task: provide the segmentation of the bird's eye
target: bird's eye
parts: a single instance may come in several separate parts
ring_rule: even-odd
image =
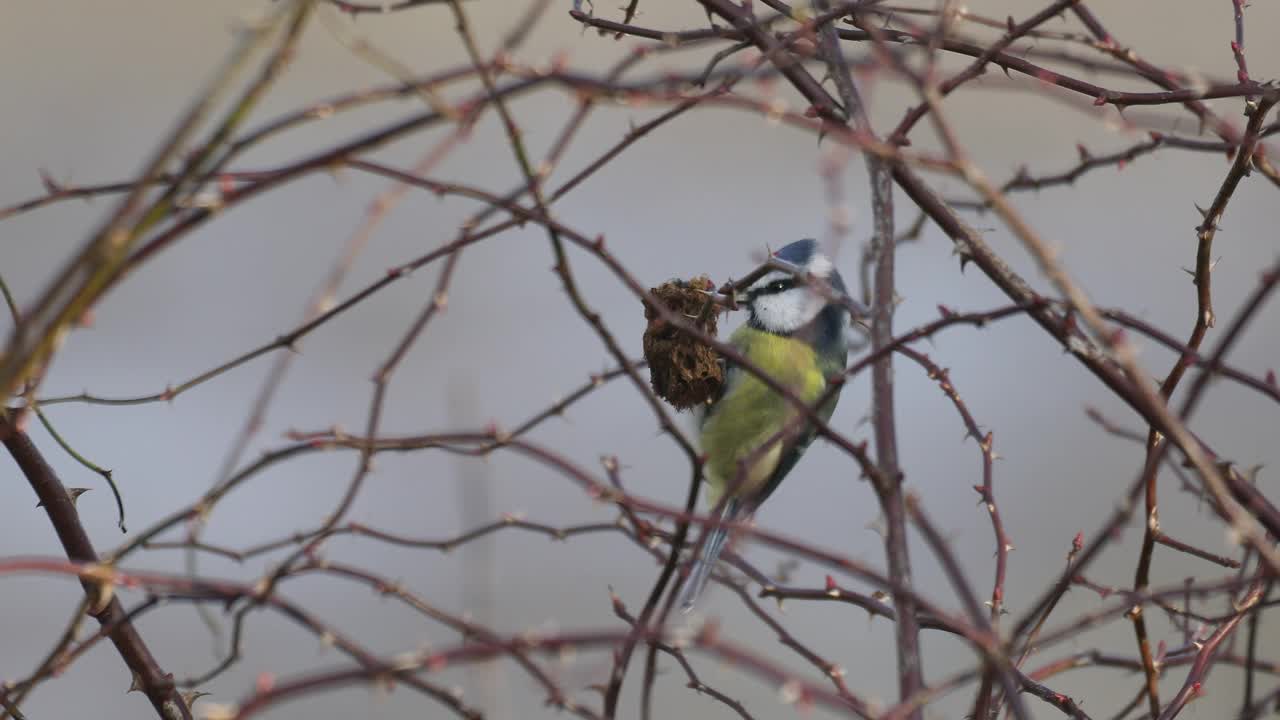
[[[778,280],[768,284],[766,288],[767,292],[772,293],[781,293],[788,289],[791,283],[785,280]]]

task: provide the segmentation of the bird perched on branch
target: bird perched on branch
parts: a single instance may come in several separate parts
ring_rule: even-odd
[[[806,239],[790,243],[773,254],[775,258],[797,267],[796,274],[778,269],[767,273],[745,291],[749,320],[733,333],[729,342],[757,371],[762,371],[804,403],[812,405],[828,391],[827,378],[838,374],[846,368],[848,312],[841,302],[846,292],[843,280],[816,240]],[[707,460],[703,470],[711,488],[708,495],[722,521],[732,522],[750,517],[792,469],[817,434],[814,426],[792,400],[774,390],[763,379],[728,359],[724,387],[698,419],[699,442]],[[705,529],[700,552],[692,567],[680,601],[682,612],[692,610],[730,535],[725,527]],[[831,417],[839,395],[834,395],[815,411],[825,421]]]

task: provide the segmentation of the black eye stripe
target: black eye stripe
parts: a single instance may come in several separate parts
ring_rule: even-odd
[[[766,295],[778,294],[794,288],[797,284],[795,278],[787,278],[773,281],[760,288],[755,289],[751,294],[753,298]]]

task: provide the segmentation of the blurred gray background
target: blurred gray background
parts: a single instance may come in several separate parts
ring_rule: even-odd
[[[314,175],[227,212],[147,265],[98,305],[93,326],[70,335],[45,383],[46,396],[90,390],[108,397],[159,392],[295,326],[312,293],[387,182],[352,172]],[[8,7],[0,27],[0,86],[4,93],[0,206],[41,194],[39,170],[69,184],[128,179],[138,169],[233,45],[232,25],[270,5],[264,2],[135,2],[27,3]],[[645,283],[705,272],[720,281],[750,270],[765,247],[830,232],[820,164],[841,153],[833,144],[738,111],[705,108],[661,128],[555,206],[560,219],[590,236],[602,232],[619,258]],[[1014,545],[1005,598],[1015,616],[1059,573],[1074,533],[1093,531],[1141,466],[1141,448],[1105,434],[1083,414],[1088,405],[1135,429],[1135,418],[1028,321],[1015,318],[981,331],[953,330],[920,347],[946,368],[981,425],[995,433],[997,495]],[[562,293],[543,231],[528,226],[485,241],[462,256],[447,310],[429,328],[394,378],[383,424],[385,432],[412,433],[520,422],[613,363]],[[1167,151],[1087,175],[1078,185],[1014,197],[1099,304],[1123,307],[1183,338],[1193,321],[1194,204],[1208,205],[1229,166],[1221,155]],[[450,554],[402,550],[357,537],[332,540],[326,554],[371,568],[455,612],[467,611],[501,631],[623,627],[611,614],[610,587],[638,611],[656,574],[654,562],[619,534],[557,542],[510,530]],[[119,408],[61,405],[48,415],[80,451],[117,474],[134,532],[194,499],[215,481],[272,361],[264,358],[168,403]],[[468,462],[438,452],[381,457],[350,518],[378,528],[420,537],[444,537],[507,512],[558,525],[615,518],[555,473],[507,453]],[[362,428],[373,388],[369,378],[431,293],[440,267],[432,266],[380,293],[305,340],[249,453],[280,446],[289,429]],[[960,137],[989,176],[1002,182],[1025,163],[1035,175],[1066,170],[1077,161],[1077,142],[1102,155],[1146,138],[1078,99],[993,72],[945,104]],[[939,388],[912,364],[897,361],[904,470],[983,595],[990,591],[992,530],[970,487],[981,480],[978,452]],[[319,99],[391,79],[338,42],[331,27],[375,45],[417,73],[466,63],[448,8],[430,7],[389,16],[334,17],[307,30],[296,59],[248,126]],[[597,472],[601,455],[618,455],[629,490],[673,504],[683,501],[686,464],[633,387],[621,381],[605,387],[531,436]],[[881,565],[875,498],[845,455],[820,443],[759,514],[761,525]],[[353,453],[324,453],[278,465],[221,503],[210,519],[206,540],[241,547],[313,526],[337,501],[355,466]],[[1157,64],[1233,79],[1231,4],[1134,1],[1093,6],[1117,37]],[[315,577],[286,582],[280,593],[384,655],[456,644],[457,635],[354,583]],[[891,626],[844,605],[766,605],[800,639],[845,668],[851,690],[887,704],[896,699]],[[0,223],[0,270],[21,303],[30,303],[114,204],[102,199],[64,203]],[[1216,243],[1215,302],[1220,318],[1230,317],[1276,254],[1276,188],[1259,175],[1245,180],[1229,207]],[[24,576],[0,581],[0,680],[25,677],[54,642],[81,595],[68,579]],[[934,319],[939,304],[966,311],[994,307],[1004,300],[976,269],[961,272],[944,235],[928,226],[921,240],[900,248],[898,328]],[[344,298],[395,265],[451,240],[476,203],[414,192],[379,227],[338,294]],[[151,711],[109,645],[101,645],[27,702],[28,717],[146,717]],[[242,661],[206,687],[220,703],[246,696],[260,672],[287,676],[346,663],[344,656],[277,615],[253,615]],[[1276,465],[1276,409],[1259,396],[1220,382],[1195,418],[1194,429],[1241,465]],[[537,65],[561,53],[582,72],[601,72],[640,42],[582,31],[557,1],[516,56]],[[421,109],[410,97],[306,126],[252,150],[238,167],[268,168]],[[224,650],[186,604],[147,614],[140,627],[165,668],[182,677],[207,670]],[[0,462],[0,555],[61,555],[50,525],[14,465]],[[494,719],[553,716],[527,676],[503,664],[441,676]],[[361,688],[313,696],[275,709],[270,717],[442,717],[448,713],[402,688],[390,694]],[[520,176],[491,113],[432,174],[506,192]],[[640,303],[589,255],[570,250],[585,295],[632,354],[639,356],[643,319]],[[101,551],[122,541],[109,492],[37,428],[33,435],[69,485],[95,487],[78,506]],[[703,606],[731,638],[823,682],[728,593],[715,588]],[[659,109],[607,106],[594,113],[552,180],[555,186]],[[1165,530],[1217,552],[1233,550],[1219,525],[1166,477],[1160,510]],[[1085,668],[1050,683],[1104,718],[1131,697],[1137,678],[1118,671]],[[569,94],[549,89],[513,103],[535,156],[542,156],[575,106]],[[790,716],[776,688],[700,656],[698,672],[763,718]],[[837,258],[850,281],[870,227],[863,162],[853,156],[842,174],[853,227]],[[732,711],[684,688],[684,675],[664,658],[658,689],[659,717],[729,718]],[[1280,51],[1263,37],[1280,23],[1274,2],[1248,8],[1247,56],[1254,78],[1274,78]],[[1280,311],[1272,308],[1231,358],[1255,374],[1280,363]],[[549,665],[579,700],[599,703],[589,686],[607,680],[608,655],[590,652]],[[1184,717],[1221,717],[1238,707],[1240,671],[1222,666]],[[468,2],[481,48],[489,52],[524,10],[524,2]],[[1129,585],[1142,531],[1136,523],[1088,575],[1106,584]],[[1134,655],[1131,625],[1121,621],[1033,658],[1031,666],[1089,646]],[[1224,575],[1223,569],[1158,548],[1153,576],[1159,586]],[[696,3],[642,0],[639,23],[664,29],[705,25]],[[971,658],[951,637],[925,632],[927,678],[942,679]],[[833,424],[855,438],[868,438],[866,379],[848,387]],[[891,128],[913,98],[902,86],[878,81],[868,89],[878,129]],[[377,157],[406,169],[449,132],[441,127],[387,147]],[[1014,239],[989,216],[971,219],[1014,265],[1046,289]],[[946,606],[958,606],[936,563],[914,546],[917,583]],[[279,554],[242,564],[204,556],[201,573],[253,582]],[[1186,135],[1197,131],[1189,113],[1166,107],[1134,114]],[[130,567],[181,571],[181,552],[135,554]],[[1021,19],[1037,5],[975,1],[973,12]],[[1100,601],[1078,588],[1054,615],[1059,623]],[[700,52],[664,57],[636,75],[705,63]],[[936,705],[931,717],[961,717],[971,697],[966,690]],[[747,550],[759,568],[772,572],[784,558],[759,544]],[[1151,372],[1166,373],[1171,355],[1140,340]],[[1179,645],[1182,636],[1153,612],[1155,639]],[[637,717],[638,671],[628,680],[623,717]],[[801,563],[794,582],[820,586],[823,570]],[[1232,99],[1214,107],[1239,124],[1241,103]],[[935,176],[935,188],[960,196],[960,183]],[[917,149],[937,146],[924,125],[915,134]],[[1175,668],[1164,683],[1166,700],[1184,676]],[[1129,90],[1149,87],[1104,76],[1099,82]],[[1082,32],[1077,22],[1058,20],[1047,28]],[[605,2],[596,12],[620,20],[621,12]],[[1030,699],[1037,718],[1059,714]],[[915,219],[901,199],[899,222]],[[1262,648],[1280,637],[1267,626]]]

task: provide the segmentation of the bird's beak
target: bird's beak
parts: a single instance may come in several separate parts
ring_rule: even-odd
[[[725,308],[729,310],[736,310],[742,305],[750,305],[748,295],[735,292],[731,294],[727,295],[715,291],[697,290],[706,296],[714,304]]]

